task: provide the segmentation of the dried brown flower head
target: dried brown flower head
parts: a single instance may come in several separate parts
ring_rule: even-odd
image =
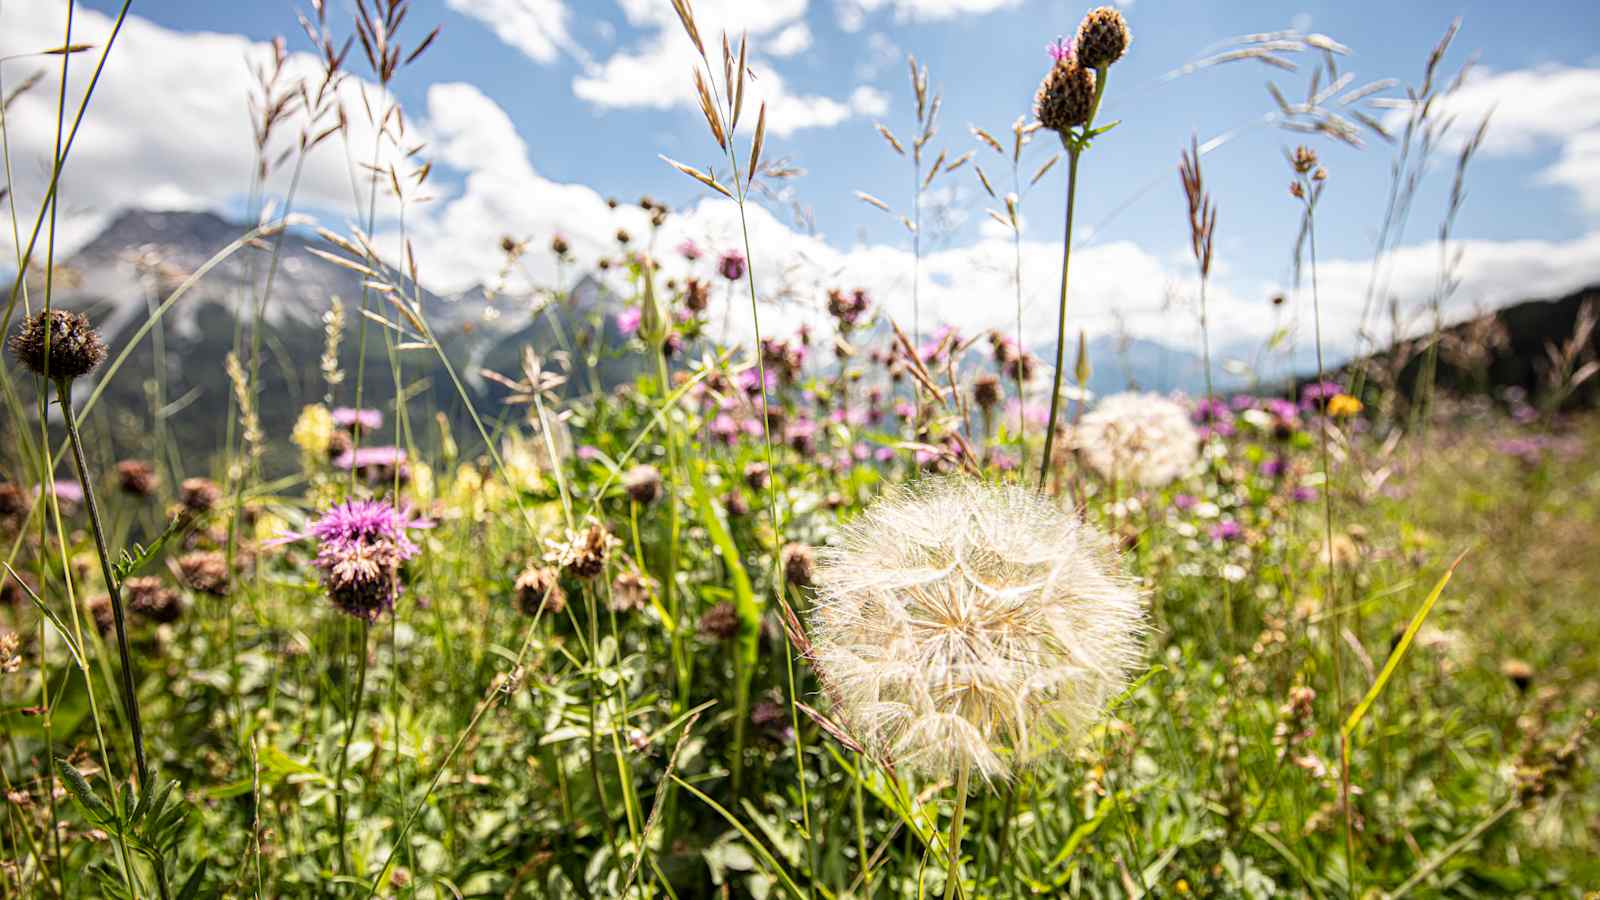
[[[739,633],[741,623],[738,613],[732,603],[724,601],[713,606],[701,615],[697,625],[697,630],[702,636],[715,640],[730,640]]]
[[[202,515],[215,509],[222,496],[221,488],[212,480],[201,477],[190,477],[181,482],[179,493],[179,501],[185,512],[196,515]]]
[[[610,599],[608,605],[612,611],[621,612],[641,610],[647,606],[656,588],[656,582],[642,573],[630,570],[622,572],[613,580]]]
[[[172,623],[182,614],[181,599],[178,592],[164,585],[159,578],[146,576],[129,578],[123,583],[123,590],[130,611],[156,623]]]
[[[585,579],[596,577],[602,573],[610,550],[621,543],[596,521],[582,531],[569,531],[563,538],[547,541],[546,560],[574,578]]]
[[[815,554],[811,547],[797,543],[789,543],[781,550],[781,557],[786,583],[796,587],[808,587],[812,585],[815,566]]]
[[[76,313],[56,309],[46,312],[42,311],[25,319],[10,341],[10,349],[28,369],[38,375],[69,381],[91,372],[104,361],[108,353],[106,345],[85,316]],[[48,355],[45,349],[48,330]]]
[[[543,609],[552,614],[559,614],[566,609],[566,596],[560,585],[557,572],[553,568],[533,566],[523,571],[515,582],[516,599],[520,612],[531,617],[537,615]]]
[[[1035,115],[1042,126],[1064,135],[1072,129],[1088,122],[1093,107],[1096,77],[1093,71],[1075,61],[1064,59],[1054,65],[1041,83],[1035,98]]]
[[[141,498],[151,496],[159,485],[160,478],[153,464],[145,460],[130,459],[119,461],[116,466],[120,489],[124,494]]]
[[[1077,61],[1085,67],[1096,69],[1111,65],[1123,56],[1131,42],[1131,33],[1121,13],[1114,8],[1103,6],[1090,11],[1080,23],[1075,43]]]
[[[991,373],[983,373],[975,379],[973,387],[973,400],[986,413],[998,405],[1003,397],[1003,391],[998,377]]]
[[[191,590],[216,596],[226,596],[229,588],[229,573],[225,557],[222,553],[214,551],[196,551],[179,556],[175,562],[175,572],[180,583]]]

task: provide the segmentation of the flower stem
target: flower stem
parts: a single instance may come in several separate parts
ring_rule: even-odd
[[[358,678],[354,700],[348,719],[339,757],[338,773],[335,784],[336,793],[339,870],[344,873],[348,870],[346,839],[346,830],[348,803],[345,780],[349,749],[364,698],[367,672],[368,636],[370,625],[364,621],[361,626],[361,638],[358,650]]]
[[[142,725],[134,681],[133,666],[126,633],[125,614],[118,581],[114,572],[101,516],[71,400],[70,381],[57,379],[56,388],[91,523],[97,551],[113,614],[121,668],[121,677],[140,790],[150,790],[150,774],[144,747]]]
[[[1068,147],[1069,162],[1062,264],[1058,313],[1058,332],[1049,417],[1045,434],[1045,445],[1040,465],[1039,489],[1044,491],[1050,470],[1059,413],[1064,367],[1065,328],[1068,300],[1071,247],[1077,178],[1081,149]]]
[[[948,866],[944,896],[945,900],[952,900],[958,894],[960,875],[960,848],[963,835],[962,831],[966,810],[970,771],[970,761],[963,760],[960,766],[956,786],[955,806],[952,816],[947,843]]]

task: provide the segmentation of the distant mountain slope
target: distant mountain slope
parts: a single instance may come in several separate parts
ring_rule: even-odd
[[[154,308],[186,276],[247,231],[247,227],[210,213],[132,211],[117,215],[103,231],[58,267],[55,295],[60,305],[87,311],[115,349],[126,345]],[[309,253],[314,239],[292,232],[285,234],[270,297],[264,308],[261,428],[280,455],[301,405],[321,399],[325,390],[319,365],[325,345],[323,318],[335,296],[341,298],[346,316],[340,359],[345,375],[334,402],[353,405],[358,377],[361,283],[359,275]],[[253,315],[251,285],[264,283],[271,257],[267,249],[246,247],[215,268],[163,317],[166,419],[186,457],[198,465],[222,446],[232,395],[224,362],[237,334],[246,334]],[[522,346],[529,345],[548,356],[560,347],[545,315],[536,317],[528,298],[493,297],[482,287],[450,298],[422,292],[424,315],[471,391],[479,411],[491,419],[500,415],[505,389],[478,376],[483,367],[518,377]],[[137,452],[147,443],[155,407],[157,343],[153,336],[142,341],[109,388],[103,407],[114,453]],[[600,346],[620,345],[613,314],[621,303],[594,279],[583,279],[557,311],[570,330],[579,321],[600,329]],[[461,402],[430,351],[400,353],[406,391],[426,394],[427,405],[467,422]],[[382,328],[368,321],[362,405],[382,406],[393,402],[394,384]],[[630,360],[603,354],[599,368],[604,384],[632,378],[638,367]],[[374,293],[368,305],[387,318],[397,318]]]
[[[1600,286],[1592,286],[1558,299],[1525,301],[1445,328],[1440,337],[1435,380],[1441,390],[1458,394],[1486,394],[1502,398],[1507,388],[1519,388],[1532,399],[1548,389],[1553,366],[1549,348],[1562,348],[1572,340],[1587,305],[1590,315],[1600,315]],[[1387,372],[1404,397],[1414,395],[1426,364],[1425,341],[1415,340],[1394,346],[1366,360],[1378,371]],[[1568,409],[1600,406],[1600,377],[1593,377],[1564,401]],[[1600,327],[1592,330],[1586,345],[1575,345],[1577,366],[1600,357]]]

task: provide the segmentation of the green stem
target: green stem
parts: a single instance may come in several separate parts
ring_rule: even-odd
[[[960,848],[963,835],[962,831],[966,811],[970,772],[970,762],[964,759],[960,766],[956,786],[955,806],[952,816],[947,843],[948,864],[944,898],[950,900],[956,897],[959,889],[960,871]]]
[[[1062,273],[1060,285],[1057,341],[1049,417],[1045,434],[1045,443],[1039,471],[1039,488],[1042,492],[1046,485],[1051,465],[1058,419],[1064,370],[1065,327],[1067,314],[1071,248],[1078,166],[1082,150],[1069,147],[1069,172],[1066,202],[1066,214],[1063,241]]]
[[[361,641],[358,650],[358,680],[353,704],[349,714],[339,756],[339,763],[335,786],[336,793],[339,870],[346,873],[348,869],[346,839],[348,800],[345,784],[345,777],[348,760],[348,753],[364,698],[367,670],[369,624],[363,622],[361,628]]]
[[[126,633],[125,614],[118,581],[114,573],[101,515],[83,448],[75,413],[72,407],[70,383],[64,378],[56,381],[57,392],[91,523],[96,548],[112,609],[121,667],[121,678],[141,791],[151,790],[150,774],[144,746],[142,724],[135,687],[132,660]]]

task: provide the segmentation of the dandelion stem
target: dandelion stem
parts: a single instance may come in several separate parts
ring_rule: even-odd
[[[963,825],[966,811],[970,772],[970,760],[964,758],[960,764],[955,791],[955,806],[952,816],[947,843],[948,868],[944,896],[945,900],[951,900],[958,894],[960,875],[960,850]]]

